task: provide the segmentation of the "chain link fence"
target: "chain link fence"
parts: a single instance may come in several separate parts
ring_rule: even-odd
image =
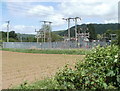
[[[3,42],[1,45],[2,48],[10,48],[25,49],[65,49],[80,48],[89,48],[87,49],[93,48],[99,45],[101,46],[105,46],[111,44],[107,42],[100,42],[102,41],[98,42],[85,42],[77,43],[74,41],[75,42],[69,41],[70,42],[66,41],[68,42],[63,41],[61,42],[47,42],[43,43],[29,42]]]

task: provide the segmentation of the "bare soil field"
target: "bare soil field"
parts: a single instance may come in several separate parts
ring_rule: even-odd
[[[33,82],[37,80],[41,80],[47,77],[51,77],[52,76],[61,68],[66,64],[70,64],[70,66],[73,66],[75,64],[76,60],[79,60],[85,57],[82,55],[71,55],[55,54],[38,54],[26,53],[10,52],[6,51],[2,51],[2,89],[6,89],[20,84],[27,80],[29,82]]]

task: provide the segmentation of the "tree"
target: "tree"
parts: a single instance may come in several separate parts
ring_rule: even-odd
[[[52,38],[52,42],[59,41],[61,41],[63,38],[60,36],[54,33],[50,34],[53,36],[51,36]]]
[[[104,37],[103,36],[102,34],[97,34],[97,39],[100,40]]]
[[[9,34],[9,38],[17,39],[17,33],[16,35],[15,31],[10,31]]]
[[[36,38],[34,37],[27,37],[26,39],[28,40],[25,42],[36,42]]]
[[[89,35],[90,42],[92,40],[96,40],[97,39],[97,35],[93,24],[88,24],[87,26],[90,36]]]
[[[10,31],[9,34],[9,41],[12,42],[17,42],[18,41],[17,34],[16,35],[15,31]],[[6,42],[7,40],[7,32],[5,32],[1,31],[0,33],[2,37],[1,41],[2,39],[2,42]]]
[[[0,39],[2,43],[3,42],[7,41],[7,32],[0,31],[0,37],[1,35]]]

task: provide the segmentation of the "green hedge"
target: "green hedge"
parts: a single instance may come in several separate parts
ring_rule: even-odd
[[[55,77],[55,78],[58,82],[59,85],[66,89],[116,89],[120,88],[120,60],[118,56],[119,56],[119,51],[117,46],[109,46],[107,47],[98,47],[95,49],[94,49],[92,53],[86,56],[83,63],[79,62],[76,64],[75,69],[76,70],[71,69],[66,66],[62,71],[59,71]]]

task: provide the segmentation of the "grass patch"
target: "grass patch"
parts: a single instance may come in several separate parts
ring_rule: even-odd
[[[28,84],[28,82],[26,81],[24,82],[20,85],[16,87],[13,87],[13,89],[55,89],[55,86],[57,90],[58,88],[57,89],[57,84],[58,84],[56,80],[53,79],[55,78],[48,78],[43,80],[42,80],[34,82],[35,83]]]
[[[27,53],[31,53],[44,54],[65,54],[78,55],[84,55],[92,53],[91,52],[91,50],[81,49],[61,49],[63,50],[58,49],[54,49],[44,50],[30,49],[20,49],[6,48],[2,48],[1,50],[7,51],[18,52]]]

